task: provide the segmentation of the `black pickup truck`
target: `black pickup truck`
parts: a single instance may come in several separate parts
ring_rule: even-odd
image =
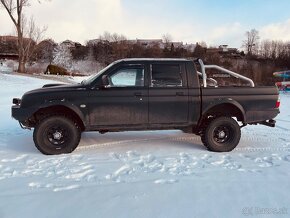
[[[204,65],[200,59],[194,61],[183,59],[123,59],[113,63],[88,79],[78,84],[69,85],[51,84],[45,85],[41,88],[23,94],[22,99],[13,98],[12,117],[19,121],[23,128],[34,128],[33,138],[37,148],[44,154],[59,154],[72,152],[78,145],[83,131],[98,131],[102,133],[120,131],[178,129],[188,133],[193,133],[201,136],[201,140],[209,151],[226,152],[233,150],[239,142],[241,134],[240,128],[248,124],[261,124],[274,127],[276,122],[272,119],[279,114],[279,99],[277,87],[254,87],[254,83],[250,79],[215,65]],[[214,79],[207,78],[206,70],[211,68],[217,69],[249,83],[249,86],[232,87],[228,86],[218,87]]]

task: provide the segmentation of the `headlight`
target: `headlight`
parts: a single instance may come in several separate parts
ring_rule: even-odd
[[[21,103],[21,99],[17,98],[13,98],[13,102],[12,100],[13,104],[18,105],[22,104]]]

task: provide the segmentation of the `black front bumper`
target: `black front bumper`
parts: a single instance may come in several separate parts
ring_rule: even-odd
[[[21,108],[21,106],[19,105],[13,105],[11,108],[11,114],[13,118],[21,122],[23,122],[29,118],[33,113],[34,112],[30,109],[32,108]]]

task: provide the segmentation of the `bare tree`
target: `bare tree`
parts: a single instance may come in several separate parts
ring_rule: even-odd
[[[271,41],[269,40],[263,40],[260,45],[260,56],[266,59],[270,58],[271,56],[271,49],[272,51]]]
[[[172,36],[168,33],[167,33],[163,35],[162,34],[162,38],[164,45],[165,43],[165,48],[170,48],[173,40]]]
[[[200,41],[202,42],[198,42],[198,43],[201,47],[206,48],[208,47],[206,42],[204,41]]]
[[[204,59],[206,55],[207,46],[205,42],[198,42],[200,43],[196,43],[196,45],[195,49],[193,53],[193,56],[197,58],[201,58]]]
[[[259,33],[256,29],[251,29],[253,30],[248,31],[245,33],[246,37],[246,40],[243,41],[243,46],[247,52],[248,55],[252,55],[257,53],[258,50],[259,38],[260,40]]]
[[[101,34],[98,39],[101,41],[116,42],[126,41],[127,39],[124,35],[115,33],[111,34],[110,32],[105,31],[102,36]]]
[[[173,37],[168,33],[162,35],[163,43],[171,43],[173,39]]]
[[[72,64],[72,55],[70,50],[66,45],[62,44],[59,44],[55,49],[53,53],[53,63],[58,66],[62,67],[66,69],[71,70]]]
[[[23,47],[24,51],[24,57],[25,63],[30,60],[34,52],[37,47],[38,43],[43,39],[44,32],[46,31],[47,27],[44,27],[40,28],[37,26],[36,25],[33,17],[31,17],[28,23],[25,19],[23,22],[23,33],[25,38],[24,39],[24,43]]]
[[[284,42],[280,40],[264,40],[261,42],[260,49],[260,56],[266,59],[279,60],[288,59],[288,58],[290,55],[290,50],[289,52],[290,47],[289,46],[289,42]]]
[[[46,39],[38,43],[33,53],[33,57],[31,57],[35,60],[42,60],[47,61],[51,64],[53,60],[53,54],[54,50],[57,45],[52,39]]]
[[[26,73],[25,66],[26,62],[28,61],[34,49],[36,44],[40,39],[45,30],[45,28],[42,30],[36,26],[33,16],[28,22],[25,17],[23,11],[24,8],[30,6],[29,0],[0,0],[0,5],[6,10],[14,25],[16,29],[18,40],[18,49],[19,61],[18,72],[22,73]]]

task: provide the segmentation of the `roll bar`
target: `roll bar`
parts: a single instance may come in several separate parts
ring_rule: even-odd
[[[215,65],[204,65],[203,61],[200,59],[198,59],[194,62],[197,63],[201,66],[201,72],[203,80],[203,83],[204,87],[207,87],[207,80],[206,82],[207,77],[206,73],[206,69],[215,69],[220,71],[226,73],[235,77],[243,80],[249,82],[249,83],[251,87],[255,87],[255,85],[252,79],[249,78],[241,75],[232,71],[226,69],[222,67]]]
[[[210,81],[215,85],[213,86],[217,87],[218,85],[218,84],[217,80],[216,80],[212,78],[205,78]],[[197,74],[201,76],[202,76],[202,73],[198,71],[197,70]]]

